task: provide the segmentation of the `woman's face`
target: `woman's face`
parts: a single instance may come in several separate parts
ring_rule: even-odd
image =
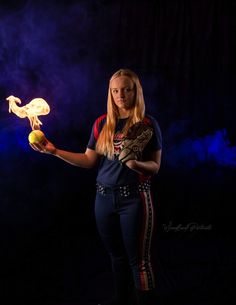
[[[113,99],[116,106],[117,106],[120,113],[128,111],[132,108],[134,104],[135,92],[135,87],[133,82],[129,77],[125,76],[119,76],[117,77],[111,81],[110,88]]]

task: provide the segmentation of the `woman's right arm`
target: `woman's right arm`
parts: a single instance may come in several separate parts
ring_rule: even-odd
[[[87,169],[94,167],[97,163],[99,159],[100,155],[94,150],[87,148],[85,152],[83,153],[78,153],[67,151],[60,149],[56,148],[55,145],[46,139],[45,139],[43,143],[34,144],[30,144],[31,147],[36,151],[53,155],[59,158],[72,165],[84,168],[89,168]]]
[[[85,168],[89,168],[88,169],[93,167],[96,165],[99,158],[99,155],[94,150],[87,148],[85,152],[83,153],[78,153],[66,151],[65,150],[57,149],[56,150],[54,154],[57,157],[72,165]]]

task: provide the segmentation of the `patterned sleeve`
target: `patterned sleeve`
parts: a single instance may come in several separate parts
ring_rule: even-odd
[[[93,150],[95,150],[97,140],[99,136],[99,134],[105,122],[106,118],[106,114],[102,115],[96,119],[93,125],[89,141],[88,140],[87,148],[89,148]]]

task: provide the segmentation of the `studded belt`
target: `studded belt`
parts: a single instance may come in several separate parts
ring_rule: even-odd
[[[136,184],[132,184],[120,185],[111,187],[105,186],[104,185],[97,182],[96,184],[97,192],[102,194],[105,195],[105,194],[118,193],[122,197],[127,197],[133,194],[138,194],[136,193],[142,192],[149,191],[151,186],[150,183],[150,181],[145,181],[147,182],[144,182]]]

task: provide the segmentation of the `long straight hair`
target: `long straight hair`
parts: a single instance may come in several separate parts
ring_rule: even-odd
[[[120,69],[111,76],[109,83],[107,102],[107,112],[106,121],[99,135],[96,146],[96,150],[99,154],[107,156],[109,159],[113,159],[114,153],[114,145],[113,143],[116,125],[119,118],[119,114],[118,107],[116,106],[111,93],[111,82],[116,78],[120,76],[127,76],[133,81],[134,85],[135,94],[133,103],[133,107],[131,109],[129,117],[122,131],[123,135],[125,136],[128,130],[133,124],[143,120],[145,113],[145,105],[142,87],[138,77],[134,72],[128,69]]]

